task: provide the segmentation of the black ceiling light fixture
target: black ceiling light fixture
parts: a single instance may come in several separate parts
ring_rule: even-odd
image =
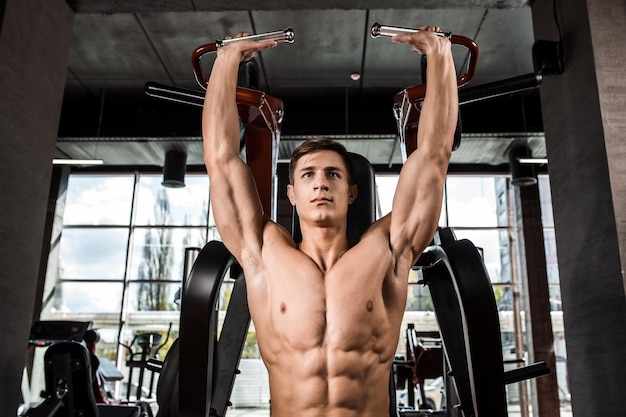
[[[179,149],[171,149],[166,152],[164,165],[163,168],[163,179],[162,186],[170,188],[181,188],[185,186],[184,177],[185,179],[187,153],[183,150]]]
[[[511,175],[511,184],[515,186],[531,186],[537,184],[537,176],[534,164],[532,163],[523,163],[522,160],[532,160],[532,151],[527,142],[525,141],[520,143],[513,143],[508,151],[509,167]]]

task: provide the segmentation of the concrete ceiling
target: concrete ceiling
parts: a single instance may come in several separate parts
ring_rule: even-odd
[[[378,165],[400,164],[400,158],[391,106],[393,95],[406,87],[420,83],[420,58],[405,45],[394,44],[387,39],[373,39],[368,34],[373,23],[406,27],[429,23],[475,40],[480,49],[477,73],[471,83],[460,91],[462,99],[478,88],[533,73],[531,49],[534,42],[530,10],[525,0],[371,1],[255,1],[219,2],[204,0],[157,1],[76,0],[67,2],[76,13],[57,151],[58,157],[101,158],[109,165],[161,166],[166,150],[172,147],[184,148],[188,154],[188,165],[201,165],[200,108],[146,97],[143,86],[148,82],[201,92],[193,76],[190,63],[191,52],[197,47],[241,30],[260,33],[293,28],[296,41],[261,53],[258,59],[260,89],[285,101],[285,115],[280,155],[284,158],[296,144],[310,135],[324,135],[342,139],[350,150],[364,154]],[[531,89],[461,106],[464,139],[452,162],[458,166],[479,165],[496,166],[506,163],[506,150],[514,140],[528,138],[535,156],[546,156],[537,89]],[[465,48],[454,46],[454,55],[459,74],[463,74],[467,55]],[[357,71],[362,77],[356,82],[349,76]],[[209,69],[211,56],[203,63]]]

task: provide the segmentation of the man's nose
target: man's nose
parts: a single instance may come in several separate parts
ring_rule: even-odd
[[[317,191],[317,189],[321,189],[326,191],[329,190],[329,185],[325,177],[323,176],[317,176],[314,185],[314,187]]]

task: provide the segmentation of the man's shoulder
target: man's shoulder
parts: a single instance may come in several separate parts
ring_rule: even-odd
[[[387,236],[389,235],[390,228],[391,222],[391,212],[385,216],[373,222],[363,234],[362,239],[366,237],[373,236],[371,235],[380,237],[381,234]]]
[[[265,246],[268,244],[284,243],[289,245],[295,247],[295,243],[291,234],[285,227],[266,217],[264,218],[263,233],[263,238],[262,245]]]
[[[387,215],[371,224],[361,236],[359,240],[352,248],[363,247],[368,247],[372,249],[375,247],[379,248],[381,247],[389,247],[390,227],[390,218]]]

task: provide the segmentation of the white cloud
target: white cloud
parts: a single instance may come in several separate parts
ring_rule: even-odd
[[[95,225],[108,224],[129,224],[132,199],[133,176],[88,176],[76,175],[70,177],[64,216],[64,224],[91,224]]]

